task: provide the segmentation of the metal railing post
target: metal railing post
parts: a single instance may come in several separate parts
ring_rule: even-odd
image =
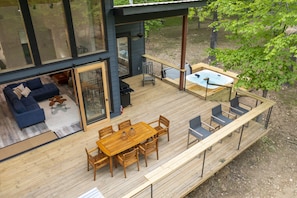
[[[204,169],[205,162],[206,154],[206,150],[204,150],[203,160],[202,167],[201,177],[203,177]]]
[[[153,198],[153,184],[151,184],[151,198]]]
[[[244,127],[244,125],[243,125],[241,130],[239,142],[238,147],[238,151],[240,148],[240,146],[243,133]]]

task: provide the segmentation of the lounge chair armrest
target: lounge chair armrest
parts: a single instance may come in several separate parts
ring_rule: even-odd
[[[191,128],[188,129],[196,133],[202,137],[204,136],[204,135],[195,130]]]
[[[88,151],[89,155],[90,154],[95,151],[98,151],[98,147],[95,147],[89,150]]]
[[[243,114],[244,112],[239,109],[235,108],[230,106],[230,110],[231,108],[232,110]]]
[[[145,149],[141,144],[138,146],[139,150],[145,151]]]
[[[216,128],[210,125],[205,122],[201,121],[201,123],[210,128],[214,130],[216,129]]]
[[[213,115],[211,115],[211,117],[220,121],[221,122],[225,123],[225,121]]]
[[[226,111],[221,111],[225,113],[226,113],[226,114],[234,117],[237,118],[237,115],[235,115]]]
[[[94,164],[99,164],[108,159],[107,155],[106,157],[103,158],[95,162]]]
[[[250,110],[254,108],[253,107],[247,104],[240,102],[238,103],[244,106],[249,108]]]

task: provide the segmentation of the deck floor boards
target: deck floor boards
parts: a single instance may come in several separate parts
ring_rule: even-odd
[[[117,124],[122,121],[129,119],[134,123],[141,121],[149,122],[158,119],[160,113],[170,120],[170,140],[168,143],[166,135],[161,137],[159,143],[159,161],[154,154],[149,157],[148,162],[148,167],[145,167],[143,155],[140,158],[140,171],[137,171],[137,167],[133,165],[127,168],[127,178],[124,178],[123,167],[114,168],[114,175],[112,178],[107,166],[97,171],[97,180],[93,182],[93,170],[87,171],[86,160],[85,147],[90,148],[95,147],[98,136],[98,129],[107,125],[99,126],[86,132],[79,132],[41,147],[5,161],[0,164],[0,197],[77,197],[95,187],[106,197],[121,197],[148,180],[144,176],[187,149],[187,144],[188,124],[189,120],[198,115],[202,115],[202,120],[208,119],[210,114],[211,108],[218,104],[217,102],[204,101],[184,91],[180,91],[175,87],[156,79],[156,85],[147,84],[143,87],[141,83],[142,75],[123,80],[135,90],[131,95],[131,100],[132,106],[125,107],[122,115],[111,119],[110,123],[116,131],[117,129]],[[211,151],[207,151],[208,154],[213,154],[214,158],[208,158],[205,172],[208,170],[213,171],[219,163],[215,157],[224,153],[226,160],[235,155],[229,151],[230,147],[236,145],[239,137],[239,133],[234,133],[232,137],[224,139],[222,144],[218,143],[214,145]],[[197,173],[197,177],[201,174],[200,168],[202,156],[190,162],[185,168],[198,167]],[[165,188],[169,185],[179,184],[181,182],[165,182],[157,185],[154,189],[156,193],[155,197],[162,197],[162,191],[158,192],[158,187]],[[248,133],[249,130],[254,131],[259,129],[258,125],[251,123],[244,133],[244,137],[255,138],[257,134],[253,136]],[[192,189],[196,186],[186,186],[180,185],[176,190],[185,189]],[[185,174],[186,178],[190,176],[186,173],[188,171],[180,170],[173,174]],[[150,189],[145,189],[146,195],[150,197]],[[242,142],[242,148],[250,143]],[[201,182],[209,175],[205,174],[205,177],[201,178]]]

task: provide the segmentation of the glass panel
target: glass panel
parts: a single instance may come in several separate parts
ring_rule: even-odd
[[[117,43],[118,61],[118,65],[119,75],[120,77],[123,76],[129,75],[129,60],[128,41],[128,37],[120,37],[122,38],[117,38]]]
[[[31,16],[33,24],[41,59],[43,63],[51,61],[58,59],[64,59],[70,57],[70,51],[68,42],[67,31],[64,12],[63,7],[62,0],[54,0],[50,1],[40,0],[29,0],[29,4]]]
[[[5,72],[18,69],[25,67],[32,66],[32,58],[30,49],[28,44],[28,40],[25,32],[25,28],[23,22],[23,18],[20,10],[19,9],[18,3],[16,0],[4,1],[1,0],[0,7],[0,72]]]
[[[83,54],[98,51],[106,51],[105,45],[104,30],[104,26],[102,14],[102,9],[101,0],[76,0],[71,2],[71,8],[73,21],[76,43],[78,54]]]
[[[83,100],[87,124],[90,124],[103,119],[107,118],[105,104],[104,90],[103,83],[102,69],[101,68],[93,70],[82,72],[83,73],[79,73],[80,80]]]

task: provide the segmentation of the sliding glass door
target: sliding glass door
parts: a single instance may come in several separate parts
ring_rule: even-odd
[[[94,63],[94,64],[81,67],[75,69],[75,75],[78,97],[81,111],[83,127],[85,132],[89,127],[97,124],[102,121],[106,121],[110,119],[109,103],[108,98],[106,82],[107,82],[106,77],[105,67],[106,63],[104,61],[99,63]]]

